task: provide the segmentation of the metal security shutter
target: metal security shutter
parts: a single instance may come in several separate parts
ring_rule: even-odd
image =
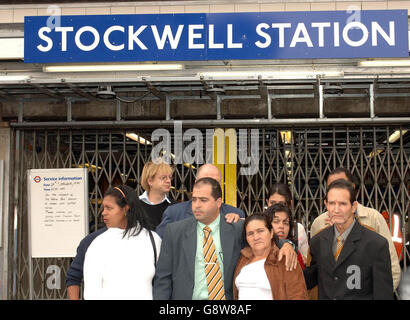
[[[308,231],[312,222],[317,215],[324,211],[325,181],[328,173],[340,165],[351,170],[357,178],[358,202],[389,214],[400,213],[404,242],[408,241],[408,217],[410,205],[410,137],[404,130],[410,130],[410,126],[323,126],[289,127],[280,128],[258,127],[258,172],[253,175],[242,175],[240,169],[246,166],[238,160],[237,171],[237,206],[249,214],[264,209],[269,186],[277,181],[288,182],[293,192],[295,215]],[[55,130],[33,129],[14,129],[14,150],[11,173],[12,189],[10,202],[15,204],[10,213],[14,226],[10,225],[10,253],[10,266],[9,297],[15,299],[29,299],[27,192],[26,173],[28,169],[87,167],[89,174],[89,209],[90,233],[100,227],[101,200],[106,189],[113,184],[126,183],[134,187],[138,195],[143,192],[139,182],[144,163],[150,159],[152,145],[144,145],[125,138],[126,129],[67,129]],[[34,273],[34,299],[66,299],[65,276],[71,262],[70,258],[56,259],[33,259]],[[171,197],[177,201],[184,201],[189,198],[196,172],[200,164],[195,163],[191,165],[176,164]],[[60,288],[49,289],[47,283],[48,276],[47,269],[55,264],[61,271]],[[139,135],[150,139],[153,129],[139,129]],[[394,143],[389,142],[390,135],[397,130],[403,133]],[[247,132],[248,153],[252,143],[250,127]],[[404,255],[409,259],[409,252],[405,249]]]

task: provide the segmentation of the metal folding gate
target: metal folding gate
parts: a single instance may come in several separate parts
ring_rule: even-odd
[[[258,128],[257,159],[258,171],[252,175],[245,175],[240,169],[245,166],[238,161],[237,170],[237,206],[248,214],[263,210],[269,186],[277,181],[288,182],[292,189],[297,219],[309,230],[312,222],[317,215],[324,211],[325,181],[328,172],[339,166],[348,167],[357,178],[358,201],[364,205],[388,212],[390,221],[394,212],[400,215],[404,244],[408,241],[408,219],[410,204],[410,143],[409,134],[405,135],[410,126],[352,126],[280,128]],[[27,189],[26,173],[28,169],[87,167],[89,174],[89,209],[90,233],[100,227],[101,200],[105,191],[110,185],[125,183],[132,185],[139,195],[143,190],[139,184],[142,167],[150,157],[153,146],[136,142],[126,138],[126,130],[64,129],[59,130],[15,129],[10,177],[11,181],[10,197],[11,203],[9,232],[10,236],[9,285],[9,299],[30,299],[29,280]],[[71,262],[70,258],[33,259],[34,288],[33,299],[66,299],[65,274]],[[188,199],[199,162],[191,165],[176,164],[171,197],[180,202]],[[47,283],[49,266],[59,266],[61,280],[50,289]],[[402,253],[404,257],[402,264],[405,269],[410,256],[406,246]],[[249,153],[254,142],[248,129],[246,143]],[[150,139],[152,130],[138,130],[139,135]],[[393,141],[392,136],[398,129],[397,139]]]

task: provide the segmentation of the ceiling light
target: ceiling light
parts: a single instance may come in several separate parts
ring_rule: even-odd
[[[282,137],[282,142],[285,144],[291,144],[292,142],[292,132],[290,131],[280,131],[281,139]]]
[[[389,143],[393,143],[397,141],[400,137],[401,136],[405,134],[409,130],[397,130],[392,134],[390,135],[389,139]]]
[[[410,60],[406,59],[407,60],[401,59],[396,59],[394,60],[371,60],[359,61],[358,64],[359,67],[409,67],[410,65]]]
[[[198,77],[209,78],[213,79],[218,78],[224,79],[253,78],[257,79],[260,77],[264,78],[279,79],[285,78],[288,79],[315,78],[318,76],[327,77],[334,77],[343,76],[343,72],[337,71],[260,71],[254,70],[256,71],[224,71],[204,72],[196,74]]]
[[[30,77],[26,75],[3,75],[5,76],[0,76],[0,81],[4,82],[13,81],[24,81],[29,79]]]
[[[152,143],[146,139],[132,132],[128,132],[127,134],[126,132],[126,137],[140,143],[140,144],[147,145],[151,145]]]
[[[43,72],[92,72],[115,71],[144,71],[167,70],[179,70],[184,69],[184,65],[178,64],[85,64],[83,65],[69,65],[47,66],[43,66]]]

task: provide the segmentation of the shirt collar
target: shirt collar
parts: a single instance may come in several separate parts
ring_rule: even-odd
[[[215,230],[218,230],[220,222],[220,215],[218,215],[218,217],[210,224],[208,226],[212,231],[213,234]],[[198,227],[202,230],[206,225],[198,221]]]
[[[140,200],[150,205],[154,205],[155,204],[151,202],[148,197],[148,193],[147,191],[143,191],[145,192],[141,195],[139,197]],[[164,198],[160,203],[157,204],[160,204],[166,201],[169,203],[171,203],[171,202],[167,196],[166,194]]]
[[[353,227],[356,221],[356,219],[354,218],[352,223],[341,235],[334,224],[335,236],[336,239],[339,235],[340,236],[344,239],[342,240],[345,241]]]

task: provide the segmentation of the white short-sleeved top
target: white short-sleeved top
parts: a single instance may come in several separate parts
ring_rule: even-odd
[[[309,249],[309,245],[307,235],[305,230],[302,224],[298,223],[297,222],[298,232],[298,249],[305,259],[307,258]]]
[[[238,300],[273,300],[272,292],[270,284],[264,268],[264,264],[267,259],[264,259],[251,263],[243,267],[237,277],[236,276],[235,284],[238,290]]]

